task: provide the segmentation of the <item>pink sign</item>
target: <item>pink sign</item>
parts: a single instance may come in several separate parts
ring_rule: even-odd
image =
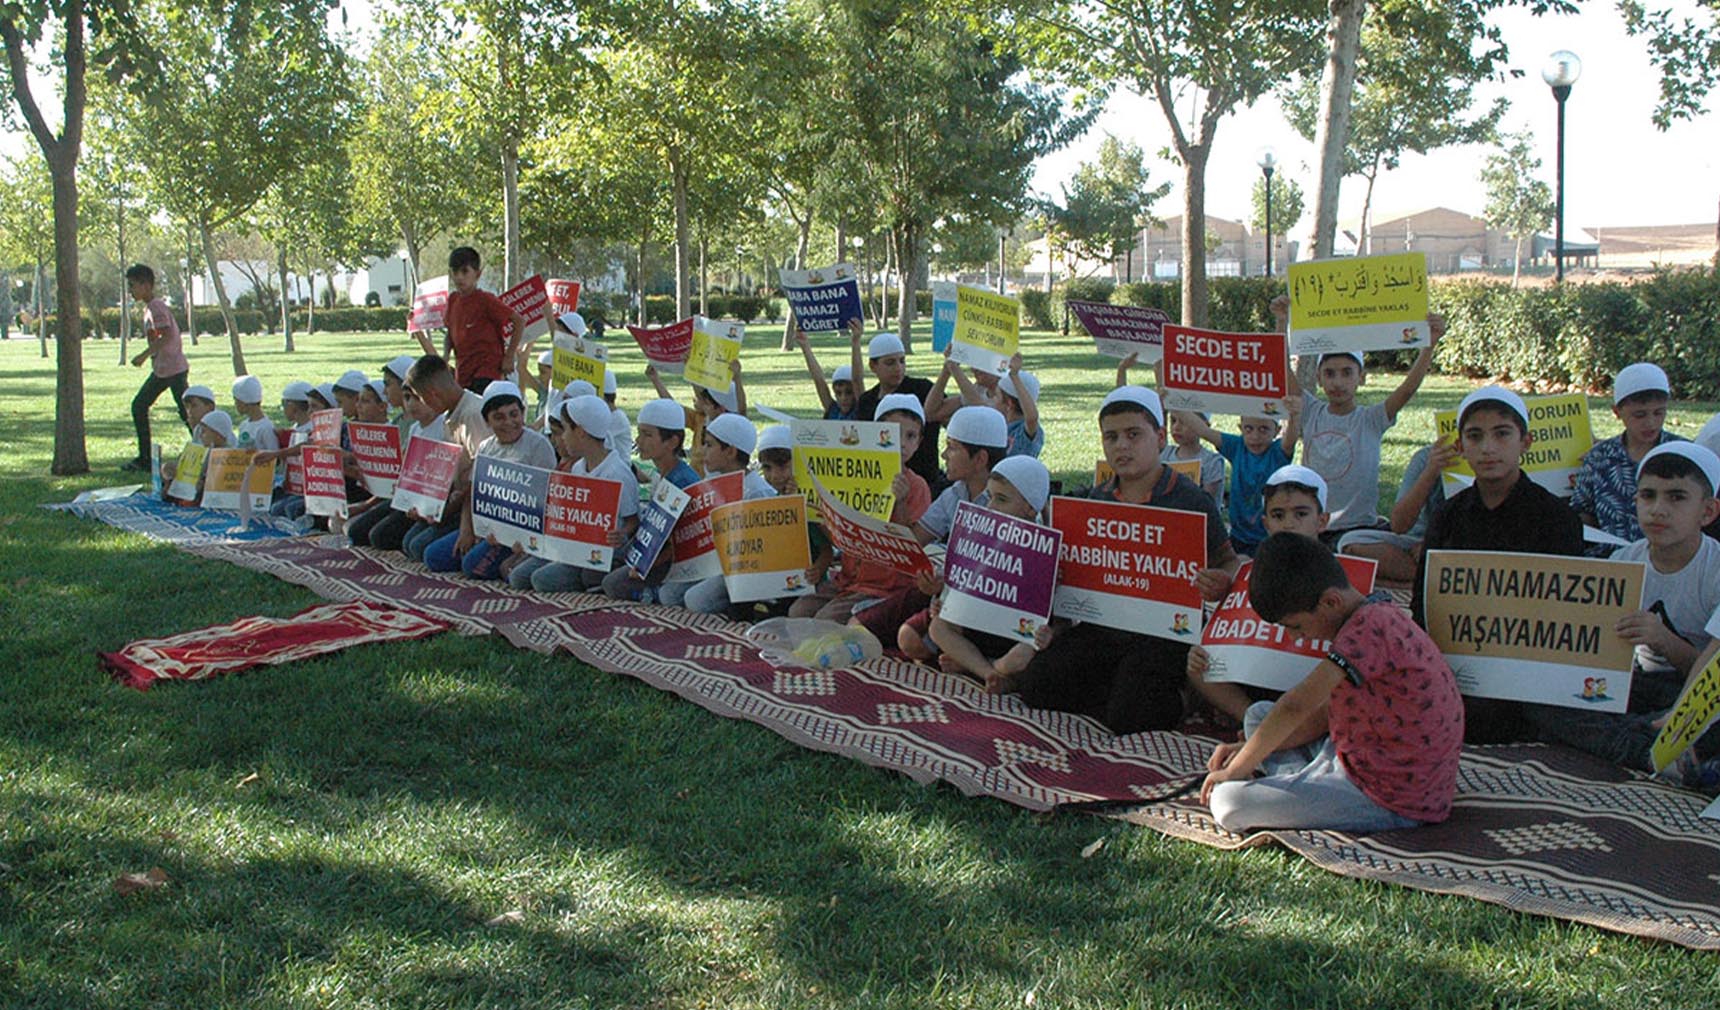
[[[331,408],[326,410],[316,411],[311,414],[312,426],[307,440],[313,444],[328,446],[338,446],[343,418],[342,412],[337,408]]]
[[[656,328],[648,328],[629,325],[628,329],[651,364],[660,371],[672,374],[680,374],[690,353],[695,319],[689,318],[668,326]]]
[[[391,497],[401,466],[401,431],[395,424],[351,422],[348,426],[351,448],[367,489],[374,495],[380,497]]]
[[[581,282],[562,279],[549,279],[547,283],[547,294],[550,311],[557,316],[569,312],[577,312],[581,288]]]
[[[499,300],[525,318],[526,324],[524,339],[533,339],[548,332],[548,323],[544,312],[549,302],[546,284],[542,277],[535,274],[501,294]]]
[[[853,559],[857,562],[874,562],[895,571],[915,576],[933,574],[931,561],[909,528],[865,515],[841,502],[813,476],[811,481],[818,496],[825,531],[845,559]]]
[[[300,449],[304,477],[304,492],[306,512],[311,515],[337,516],[346,514],[346,488],[340,449],[308,443]]]
[[[448,277],[442,276],[419,284],[415,292],[412,308],[407,321],[408,333],[417,333],[444,327],[448,300]]]
[[[392,497],[392,507],[403,512],[415,510],[422,516],[433,521],[440,520],[463,454],[462,448],[457,444],[415,436],[410,439]]]

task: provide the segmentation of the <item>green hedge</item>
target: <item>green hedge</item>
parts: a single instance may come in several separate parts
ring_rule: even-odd
[[[317,330],[324,332],[404,332],[408,310],[404,307],[341,307],[317,310],[314,315]],[[264,313],[253,309],[234,309],[235,326],[243,336],[278,332],[279,317],[277,312]],[[120,324],[118,309],[105,308],[100,311],[98,327],[95,315],[86,309],[83,314],[83,329],[86,337],[99,336],[117,338]],[[221,335],[225,332],[220,311],[213,307],[200,307],[196,313],[199,335]],[[305,332],[308,317],[304,310],[295,310],[291,317],[296,333]],[[187,330],[186,317],[182,308],[174,308],[173,313],[182,331]],[[51,333],[55,324],[53,316],[48,316],[48,326]]]
[[[765,296],[714,294],[707,297],[708,314],[711,318],[736,319],[749,324],[756,321],[778,322],[782,317],[774,312],[780,301]],[[654,324],[667,324],[677,321],[676,302],[674,295],[647,295],[646,300],[647,320]],[[693,312],[698,312],[698,298],[692,300]]]
[[[1040,290],[1024,291],[1021,295],[1023,323],[1033,328],[1060,329],[1063,324],[1065,303],[1069,299],[1158,308],[1175,320],[1181,319],[1181,290],[1179,282],[1137,282],[1118,285],[1106,279],[1081,278],[1056,287],[1049,293]],[[1270,329],[1273,324],[1269,309],[1270,300],[1285,289],[1282,279],[1217,277],[1209,279],[1209,325],[1215,329],[1236,332],[1260,332]],[[1084,335],[1086,331],[1071,314],[1069,322],[1071,332]]]
[[[1603,282],[1514,289],[1502,284],[1477,281],[1451,281],[1432,285],[1433,309],[1447,316],[1448,331],[1436,353],[1436,365],[1443,371],[1479,378],[1500,378],[1544,389],[1563,388],[1604,389],[1619,368],[1636,361],[1654,361],[1666,370],[1677,398],[1720,399],[1720,370],[1713,357],[1720,346],[1720,275],[1712,269],[1661,271],[1636,283]]]

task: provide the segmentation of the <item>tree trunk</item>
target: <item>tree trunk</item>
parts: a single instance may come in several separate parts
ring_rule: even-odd
[[[898,251],[894,229],[887,229],[885,233],[883,269],[880,274],[880,298],[879,329],[888,329],[890,318],[889,311],[891,270],[893,266],[899,267]]]
[[[117,257],[122,276],[121,291],[118,304],[119,310],[119,319],[118,323],[120,347],[119,364],[123,367],[129,362],[130,315],[127,309],[127,293],[126,286],[123,282],[123,272],[126,266],[125,219],[122,197],[121,211],[117,220],[116,234]]]
[[[215,289],[218,303],[229,341],[235,377],[247,374],[240,338],[233,312],[219,268],[219,261],[215,255],[210,228],[206,220],[199,220],[198,226],[206,263],[210,270],[212,283]]]
[[[1367,0],[1329,0],[1328,51],[1321,84],[1322,107],[1316,126],[1315,146],[1319,154],[1319,181],[1315,196],[1313,254],[1315,259],[1332,257],[1337,224],[1339,189],[1344,170],[1344,155],[1349,140],[1352,104],[1361,29]]]
[[[898,292],[897,335],[908,352],[912,353],[912,336],[911,327],[917,315],[916,295],[918,274],[923,256],[921,248],[922,238],[919,229],[911,225],[903,226],[898,240],[900,273]]]
[[[305,331],[307,335],[314,334],[314,316],[317,300],[315,285],[316,277],[315,263],[307,255],[306,272],[309,279],[309,290],[310,296],[307,303],[307,323]],[[334,300],[332,288],[333,273],[331,269],[329,286],[331,305]]]
[[[638,257],[634,280],[634,288],[636,301],[637,325],[642,327],[648,325],[648,319],[645,300],[644,283],[647,260],[648,232],[642,234],[638,248]]]
[[[1522,237],[1519,236],[1516,240],[1513,259],[1513,267],[1512,286],[1514,289],[1518,286],[1520,275],[1521,256],[1522,244]]]
[[[798,270],[805,270],[809,249],[810,233],[812,225],[812,214],[809,206],[806,216],[797,222],[799,233],[793,269]],[[791,313],[785,312],[785,317],[781,348],[784,352],[794,350],[793,335],[793,323]],[[835,262],[841,262],[842,258],[839,250]],[[840,225],[838,231],[838,248],[840,251]]]
[[[517,142],[510,137],[503,144],[504,220],[504,262],[503,283],[504,289],[512,287],[522,279],[520,272],[521,262],[520,217],[518,182],[519,160]]]
[[[845,221],[839,216],[835,223],[834,232],[834,242],[835,252],[832,263],[848,262]]]
[[[701,315],[709,316],[708,303],[708,291],[709,283],[708,276],[708,234],[702,229],[699,241],[699,311]]]
[[[675,231],[674,246],[677,319],[686,318],[691,312],[689,255],[690,229],[688,203],[689,180],[687,167],[683,163],[679,152],[671,151],[669,164],[672,180],[674,225]]]
[[[1361,232],[1358,238],[1358,255],[1368,255],[1372,254],[1371,245],[1372,226],[1371,221],[1371,203],[1379,168],[1377,157],[1372,170],[1366,176],[1366,187],[1361,219]]]
[[[32,294],[41,358],[48,359],[49,353],[47,340],[44,299],[42,294],[45,283],[45,265],[41,260],[37,260]]]
[[[51,473],[61,476],[85,473],[89,470],[85,431],[80,300],[78,291],[79,253],[77,242],[77,202],[76,164],[79,151],[76,143],[61,143],[49,160],[53,189],[57,306],[55,439]],[[82,78],[67,84],[82,89]]]
[[[407,305],[411,305],[421,276],[419,266],[421,248],[416,231],[403,223],[400,228],[403,243],[407,253],[408,281],[405,300]]]
[[[193,346],[197,346],[197,330],[195,322],[194,305],[195,256],[193,230],[189,225],[186,232],[187,240],[185,266],[183,275],[182,297],[190,339]]]
[[[1181,322],[1185,326],[1206,327],[1208,320],[1209,298],[1206,266],[1205,191],[1204,173],[1211,147],[1201,144],[1192,144],[1180,153],[1185,167],[1185,195],[1182,237]]]
[[[287,258],[284,243],[277,246],[277,268],[280,276],[281,294],[281,321],[285,353],[294,353],[294,346],[290,315],[292,301],[288,287],[289,283]]]

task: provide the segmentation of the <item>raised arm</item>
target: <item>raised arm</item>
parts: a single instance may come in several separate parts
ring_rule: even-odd
[[[1016,392],[1016,397],[1021,409],[1025,426],[1024,430],[1031,437],[1036,436],[1040,430],[1039,425],[1039,412],[1037,407],[1036,398],[1020,379],[1022,357],[1018,352],[1010,360],[1010,373]]]
[[[1128,379],[1129,370],[1138,363],[1139,358],[1138,353],[1132,353],[1120,360],[1116,368],[1114,388],[1119,388],[1129,384]]]
[[[1281,431],[1279,441],[1285,456],[1293,460],[1295,456],[1295,449],[1301,433],[1301,414],[1304,408],[1304,402],[1293,376],[1291,382],[1291,395],[1283,401],[1288,416]]]
[[[653,364],[648,363],[644,373],[651,383],[659,398],[666,399],[674,399],[662,381],[658,371]]]
[[[1392,508],[1389,519],[1392,532],[1400,534],[1407,532],[1414,524],[1434,489],[1443,478],[1443,470],[1459,455],[1453,443],[1440,440],[1433,445],[1423,469],[1412,484],[1399,498]]]
[[[736,412],[743,417],[747,416],[748,408],[747,398],[742,380],[742,366],[740,361],[737,357],[734,361],[730,362],[730,371],[732,376],[736,401]]]
[[[1404,379],[1385,401],[1385,408],[1388,418],[1393,420],[1415,394],[1430,368],[1434,349],[1445,330],[1445,322],[1442,316],[1430,313],[1428,320],[1430,327],[1430,344],[1422,348]]]
[[[1197,438],[1211,443],[1215,449],[1222,445],[1222,434],[1207,421],[1194,411],[1172,411],[1170,417],[1185,425],[1196,434]]]
[[[927,395],[923,405],[928,421],[934,419],[944,408],[947,397],[947,387],[953,371],[956,367],[946,357],[937,378]]]
[[[793,338],[802,351],[808,373],[812,380],[822,408],[826,414],[830,411],[835,402],[823,371],[810,347],[810,341],[791,314],[791,325],[793,329]]]

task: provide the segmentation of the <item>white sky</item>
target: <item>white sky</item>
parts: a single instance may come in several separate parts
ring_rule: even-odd
[[[1628,36],[1611,0],[1590,0],[1582,15],[1537,18],[1515,8],[1495,16],[1511,52],[1510,64],[1525,76],[1478,92],[1478,108],[1502,93],[1512,102],[1501,126],[1507,132],[1530,127],[1539,141],[1545,180],[1554,181],[1556,105],[1539,72],[1551,52],[1569,48],[1581,58],[1583,67],[1566,109],[1566,227],[1714,223],[1720,199],[1720,96],[1709,95],[1704,116],[1661,133],[1649,120],[1658,94],[1658,75],[1648,62],[1645,41]],[[1315,149],[1286,124],[1276,102],[1270,98],[1220,123],[1206,177],[1207,213],[1234,220],[1246,220],[1261,147],[1272,146],[1283,172],[1300,183],[1306,195],[1304,218],[1293,231],[1301,239],[1312,229]],[[1471,145],[1406,156],[1397,172],[1382,172],[1374,193],[1376,222],[1437,205],[1479,215],[1486,198],[1477,175],[1489,148]],[[1039,162],[1034,187],[1051,196],[1081,161],[1093,159],[1106,132],[1139,144],[1151,159],[1171,139],[1157,104],[1128,93],[1118,93],[1087,136]],[[1181,214],[1181,169],[1154,159],[1151,178],[1173,182],[1173,191],[1153,208],[1160,218]],[[1366,181],[1346,178],[1341,191],[1341,221],[1350,228],[1359,220]]]
[[[1709,95],[1706,115],[1661,132],[1649,121],[1658,92],[1658,76],[1647,60],[1645,41],[1628,37],[1611,0],[1590,0],[1581,15],[1537,18],[1514,8],[1495,15],[1523,78],[1484,87],[1476,98],[1479,107],[1501,93],[1512,101],[1503,129],[1531,128],[1540,142],[1545,180],[1553,179],[1555,104],[1539,74],[1548,54],[1557,49],[1573,49],[1584,65],[1567,107],[1567,227],[1713,223],[1720,200],[1720,95]],[[1271,97],[1221,123],[1207,173],[1207,211],[1223,218],[1246,220],[1261,147],[1273,147],[1283,173],[1299,182],[1308,196],[1304,220],[1295,229],[1301,239],[1311,227],[1315,153],[1286,123]],[[1488,150],[1477,145],[1406,155],[1398,171],[1383,173],[1374,193],[1376,222],[1437,205],[1479,214],[1486,200],[1477,173]],[[1156,104],[1120,91],[1086,136],[1038,162],[1033,187],[1054,196],[1080,162],[1093,158],[1106,133],[1137,142],[1152,158],[1170,139]],[[1153,208],[1161,218],[1181,213],[1181,171],[1173,165],[1153,159],[1152,178],[1173,183],[1173,191]],[[1359,220],[1364,182],[1347,178],[1341,196],[1341,221],[1350,228]],[[351,30],[368,28],[372,4],[366,0],[345,3]],[[27,133],[0,134],[0,154],[35,148]],[[37,95],[53,118],[58,103],[38,84]]]

